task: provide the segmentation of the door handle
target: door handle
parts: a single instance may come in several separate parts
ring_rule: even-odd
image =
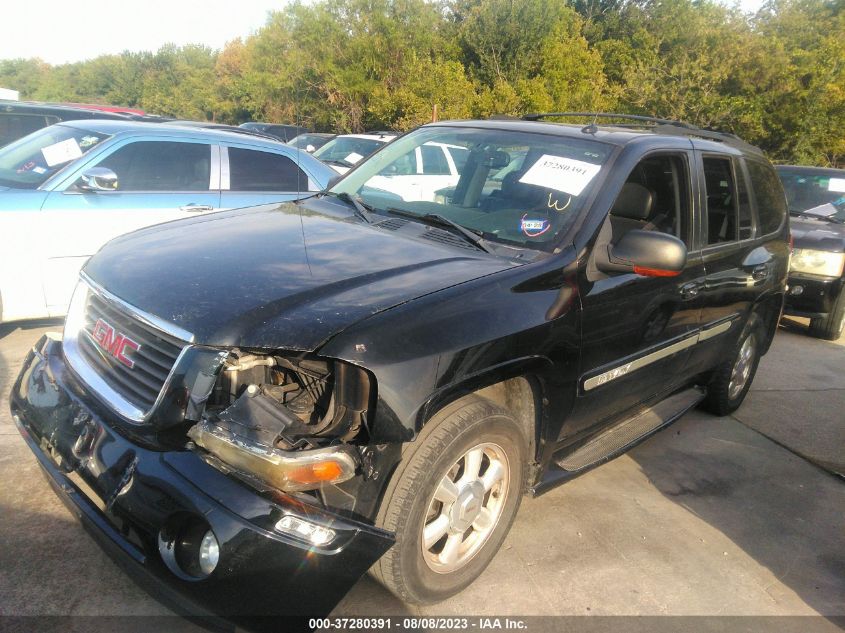
[[[213,206],[209,205],[191,203],[191,204],[184,205],[179,207],[180,211],[191,212],[198,212],[209,211],[213,210]]]
[[[698,296],[700,291],[703,286],[700,282],[690,282],[683,285],[680,289],[681,296],[685,299],[693,299]]]
[[[765,264],[760,264],[752,269],[751,275],[754,280],[762,280],[766,279],[769,275],[769,267]]]

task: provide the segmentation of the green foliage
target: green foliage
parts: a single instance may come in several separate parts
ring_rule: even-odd
[[[54,66],[37,59],[0,60],[0,86],[21,90],[22,98],[121,104],[175,117],[236,123],[251,119],[304,124],[318,130],[347,132],[378,128],[408,129],[431,120],[436,107],[440,119],[481,117],[537,111],[618,111],[650,114],[733,131],[764,148],[775,160],[825,165],[845,163],[845,6],[841,0],[771,0],[754,16],[711,0],[345,0],[296,1],[271,15],[256,34],[230,42],[220,52],[199,46],[166,46],[155,52],[112,54],[84,62]]]

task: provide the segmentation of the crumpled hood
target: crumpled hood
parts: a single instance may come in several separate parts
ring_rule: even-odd
[[[196,344],[313,350],[334,335],[359,320],[425,294],[508,268],[513,263],[479,252],[429,243],[348,220],[348,209],[335,203],[310,201],[308,205],[285,204],[219,213],[150,227],[110,241],[85,266],[85,273],[108,291],[140,309],[171,322],[194,334]],[[329,213],[330,206],[340,210],[342,214]]]
[[[845,225],[833,223],[823,220],[818,220],[790,217],[790,229],[795,248],[810,249],[837,252],[845,252]]]

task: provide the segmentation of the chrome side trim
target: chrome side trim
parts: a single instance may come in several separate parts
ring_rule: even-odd
[[[729,320],[724,322],[701,330],[698,339],[699,343],[719,335],[729,330],[732,326],[734,320]]]
[[[696,334],[644,356],[617,366],[610,370],[586,380],[583,387],[585,392],[600,386],[625,375],[685,349],[692,347],[698,342],[698,336]]]
[[[583,384],[583,391],[589,391],[644,367],[683,350],[727,332],[732,326],[737,317],[733,316],[729,319],[720,323],[701,329],[690,336],[642,357],[618,365],[609,370],[585,380]]]
[[[157,408],[171,385],[175,372],[194,340],[193,334],[134,307],[104,290],[82,272],[72,299],[65,325],[63,341],[63,352],[68,364],[81,381],[105,404],[128,421],[137,424],[143,424]],[[152,327],[182,340],[186,343],[178,355],[159,392],[155,402],[149,410],[143,410],[130,402],[114,389],[83,359],[79,346],[79,335],[84,332],[85,309],[89,292],[94,293],[119,307],[122,311]]]

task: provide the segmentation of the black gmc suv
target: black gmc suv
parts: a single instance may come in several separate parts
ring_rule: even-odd
[[[776,168],[786,193],[791,221],[791,232],[794,244],[790,267],[784,313],[811,318],[809,332],[816,337],[828,340],[837,340],[845,329],[845,170],[828,168],[783,165]]]
[[[426,604],[449,597],[470,584],[493,558],[511,525],[524,492],[536,495],[603,463],[700,404],[720,416],[738,408],[775,333],[784,300],[789,250],[785,196],[774,169],[759,151],[734,137],[668,121],[613,115],[609,125],[564,125],[533,115],[524,119],[429,124],[401,137],[358,165],[328,191],[303,201],[227,212],[147,228],[111,241],[86,264],[62,336],[45,336],[30,353],[11,395],[13,418],[58,492],[101,543],[136,577],[189,610],[242,621],[250,615],[326,614],[367,569],[403,601]]]

